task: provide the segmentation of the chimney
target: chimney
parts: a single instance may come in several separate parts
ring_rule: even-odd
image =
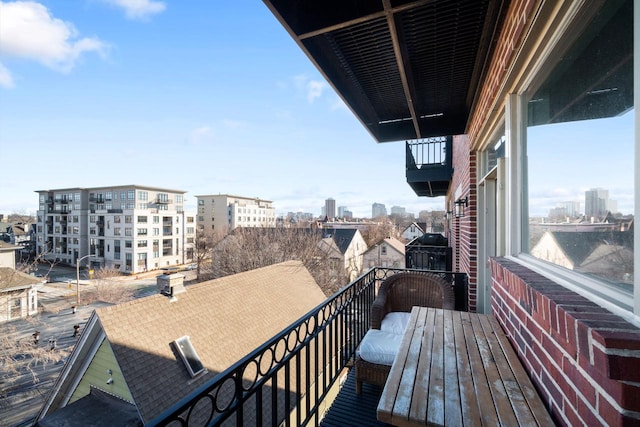
[[[181,293],[186,292],[186,288],[184,286],[184,275],[178,274],[164,274],[157,276],[157,288],[161,294],[171,297],[171,301],[175,301],[175,295]]]

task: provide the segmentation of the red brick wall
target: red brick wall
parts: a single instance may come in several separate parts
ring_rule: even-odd
[[[541,0],[513,0],[510,5],[505,18],[488,71],[479,91],[479,96],[472,112],[472,117],[467,133],[473,142],[493,111],[498,93],[503,85],[525,33],[525,29],[529,27],[537,5]]]
[[[503,258],[491,259],[492,285],[492,311],[503,327],[551,413],[560,425],[581,426],[640,426],[640,329],[596,304],[515,262]]]
[[[453,255],[453,270],[467,273],[469,277],[468,300],[469,310],[475,312],[477,305],[477,225],[476,208],[476,155],[469,150],[469,139],[465,134],[453,137],[453,163],[455,167],[455,172],[452,179],[450,199],[451,205],[447,208],[455,210],[454,202],[456,197],[463,198],[468,197],[469,205],[464,210],[464,216],[456,219],[455,214],[450,221],[450,226],[448,232],[449,242]],[[456,190],[460,193],[456,195]]]

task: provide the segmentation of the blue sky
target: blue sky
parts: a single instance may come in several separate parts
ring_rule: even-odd
[[[37,209],[37,190],[74,187],[139,184],[187,191],[187,204],[195,204],[195,195],[226,193],[272,200],[279,214],[293,210],[319,214],[326,198],[335,198],[337,206],[346,206],[358,216],[370,216],[373,202],[403,206],[416,215],[420,210],[444,209],[444,198],[418,198],[405,181],[404,142],[378,144],[342,102],[262,2],[244,0],[224,1],[85,0],[40,2],[0,2],[0,142],[3,154],[3,178],[0,188],[0,213],[33,212]]]

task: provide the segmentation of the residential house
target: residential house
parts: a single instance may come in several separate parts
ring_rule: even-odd
[[[368,248],[363,255],[363,262],[364,268],[370,268],[378,266],[382,267],[405,268],[405,245],[397,239],[392,237],[389,237],[381,240]]]
[[[355,279],[363,270],[363,256],[367,248],[366,243],[359,230],[354,228],[322,228],[323,239],[332,239],[342,255],[342,260],[346,277],[351,281]]]
[[[18,271],[13,268],[7,267],[0,267],[0,323],[34,315],[38,313],[38,301],[37,288],[43,281],[35,277]]]
[[[571,270],[596,276],[602,279],[623,284],[630,284],[633,276],[633,237],[631,233],[618,231],[604,232],[546,231],[536,245],[531,250],[530,254],[537,258]]]
[[[126,303],[97,309],[88,321],[77,344],[38,417],[40,426],[60,426],[73,421],[89,426],[108,407],[115,419],[129,419],[126,414],[137,413],[140,423],[146,424],[217,376],[234,363],[309,311],[326,298],[309,273],[300,262],[290,261],[190,286],[165,294],[158,294]],[[232,398],[221,391],[219,404]],[[267,405],[265,419],[270,419],[271,405]],[[291,366],[292,378],[296,378],[294,360]],[[264,400],[271,403],[271,396],[264,395]],[[106,392],[112,399],[100,398]],[[86,406],[94,407],[94,411],[85,411]],[[247,374],[246,381],[256,380]],[[303,384],[306,379],[297,377]]]
[[[22,248],[20,247],[0,240],[0,267],[7,267],[12,269],[16,269],[16,252]]]
[[[184,208],[184,191],[136,185],[72,188],[39,191],[39,209],[37,215],[37,252],[46,259],[72,265],[80,262],[82,266],[107,267],[131,274],[187,263],[191,261],[185,248],[186,230],[184,226],[186,219]]]
[[[403,229],[401,233],[401,237],[406,241],[410,241],[414,239],[423,235],[426,231],[426,223],[413,222]]]

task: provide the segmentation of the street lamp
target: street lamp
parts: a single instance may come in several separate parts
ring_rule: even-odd
[[[76,306],[79,306],[80,301],[79,294],[79,271],[80,261],[90,257],[97,257],[97,255],[95,254],[89,254],[77,259],[76,264]]]

